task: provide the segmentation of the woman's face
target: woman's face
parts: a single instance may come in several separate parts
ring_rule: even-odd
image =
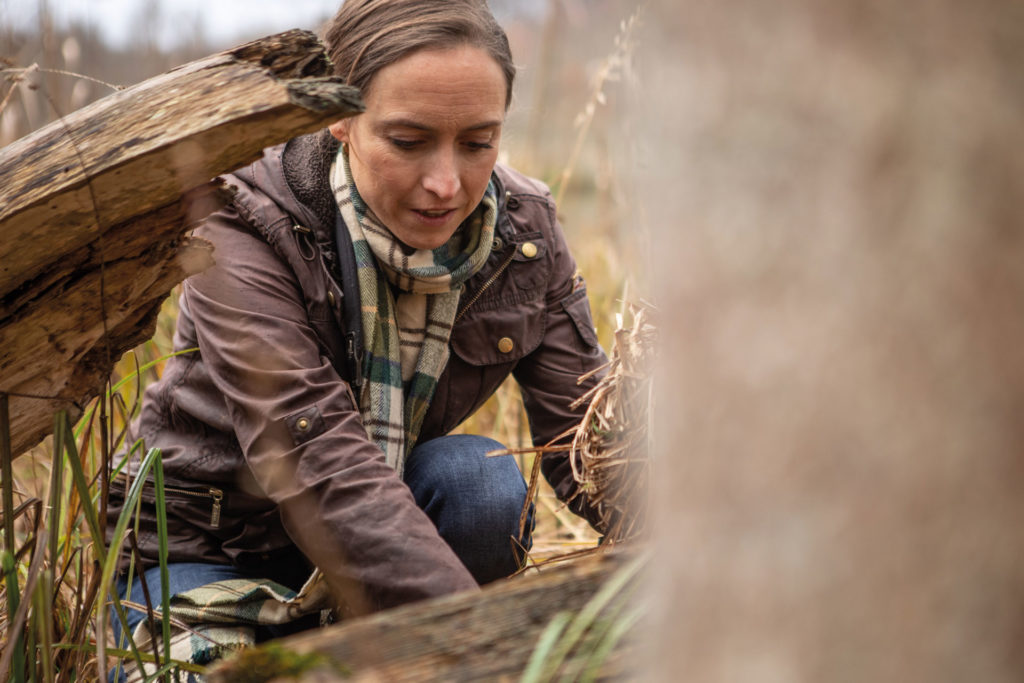
[[[505,109],[506,80],[497,62],[480,48],[463,46],[454,48],[419,50],[378,71],[364,95],[366,109],[362,114],[329,126],[334,136],[348,145],[350,169],[360,195],[378,219],[402,242],[418,249],[432,249],[444,244],[482,199],[497,157]]]

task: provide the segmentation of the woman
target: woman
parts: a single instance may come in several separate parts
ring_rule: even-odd
[[[226,178],[238,190],[233,202],[194,233],[215,243],[217,266],[184,282],[174,348],[200,350],[170,359],[160,381],[148,389],[136,435],[163,452],[168,504],[171,593],[232,577],[266,577],[296,590],[316,565],[336,598],[356,614],[468,589],[515,572],[530,533],[516,540],[526,487],[512,457],[486,457],[501,445],[486,437],[445,435],[476,410],[511,372],[521,385],[534,442],[544,444],[574,426],[583,412],[567,407],[597,380],[577,385],[577,377],[606,362],[593,331],[586,293],[562,235],[547,188],[495,162],[515,72],[505,35],[480,0],[427,3],[411,0],[347,0],[329,26],[325,39],[337,73],[362,90],[366,112],[265,152],[262,160]],[[150,587],[157,587],[154,509],[144,504],[139,546]],[[566,457],[545,460],[543,471],[564,501],[577,494]],[[571,509],[587,514],[585,497],[577,496]],[[121,512],[115,491],[109,517]]]

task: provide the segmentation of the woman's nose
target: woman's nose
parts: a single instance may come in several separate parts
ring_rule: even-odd
[[[439,153],[428,161],[428,167],[425,172],[422,181],[424,188],[442,200],[448,200],[454,198],[459,192],[461,185],[456,161],[450,153]]]

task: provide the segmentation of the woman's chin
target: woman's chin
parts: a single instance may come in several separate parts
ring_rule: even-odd
[[[414,212],[415,219],[408,224],[404,225],[398,230],[392,229],[392,232],[399,241],[408,246],[417,249],[433,250],[445,244],[455,232],[459,225],[454,215],[447,216],[445,220],[432,219]]]

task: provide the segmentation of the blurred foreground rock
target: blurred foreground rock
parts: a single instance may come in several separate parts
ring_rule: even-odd
[[[186,65],[108,96],[0,150],[0,392],[10,393],[12,446],[15,456],[34,445],[50,431],[56,410],[67,410],[76,420],[86,402],[99,393],[114,363],[123,352],[152,336],[158,308],[174,284],[212,264],[212,246],[183,236],[199,220],[224,204],[227,194],[210,179],[257,159],[261,150],[362,110],[357,92],[332,76],[324,48],[311,32],[293,31],[265,38]]]

